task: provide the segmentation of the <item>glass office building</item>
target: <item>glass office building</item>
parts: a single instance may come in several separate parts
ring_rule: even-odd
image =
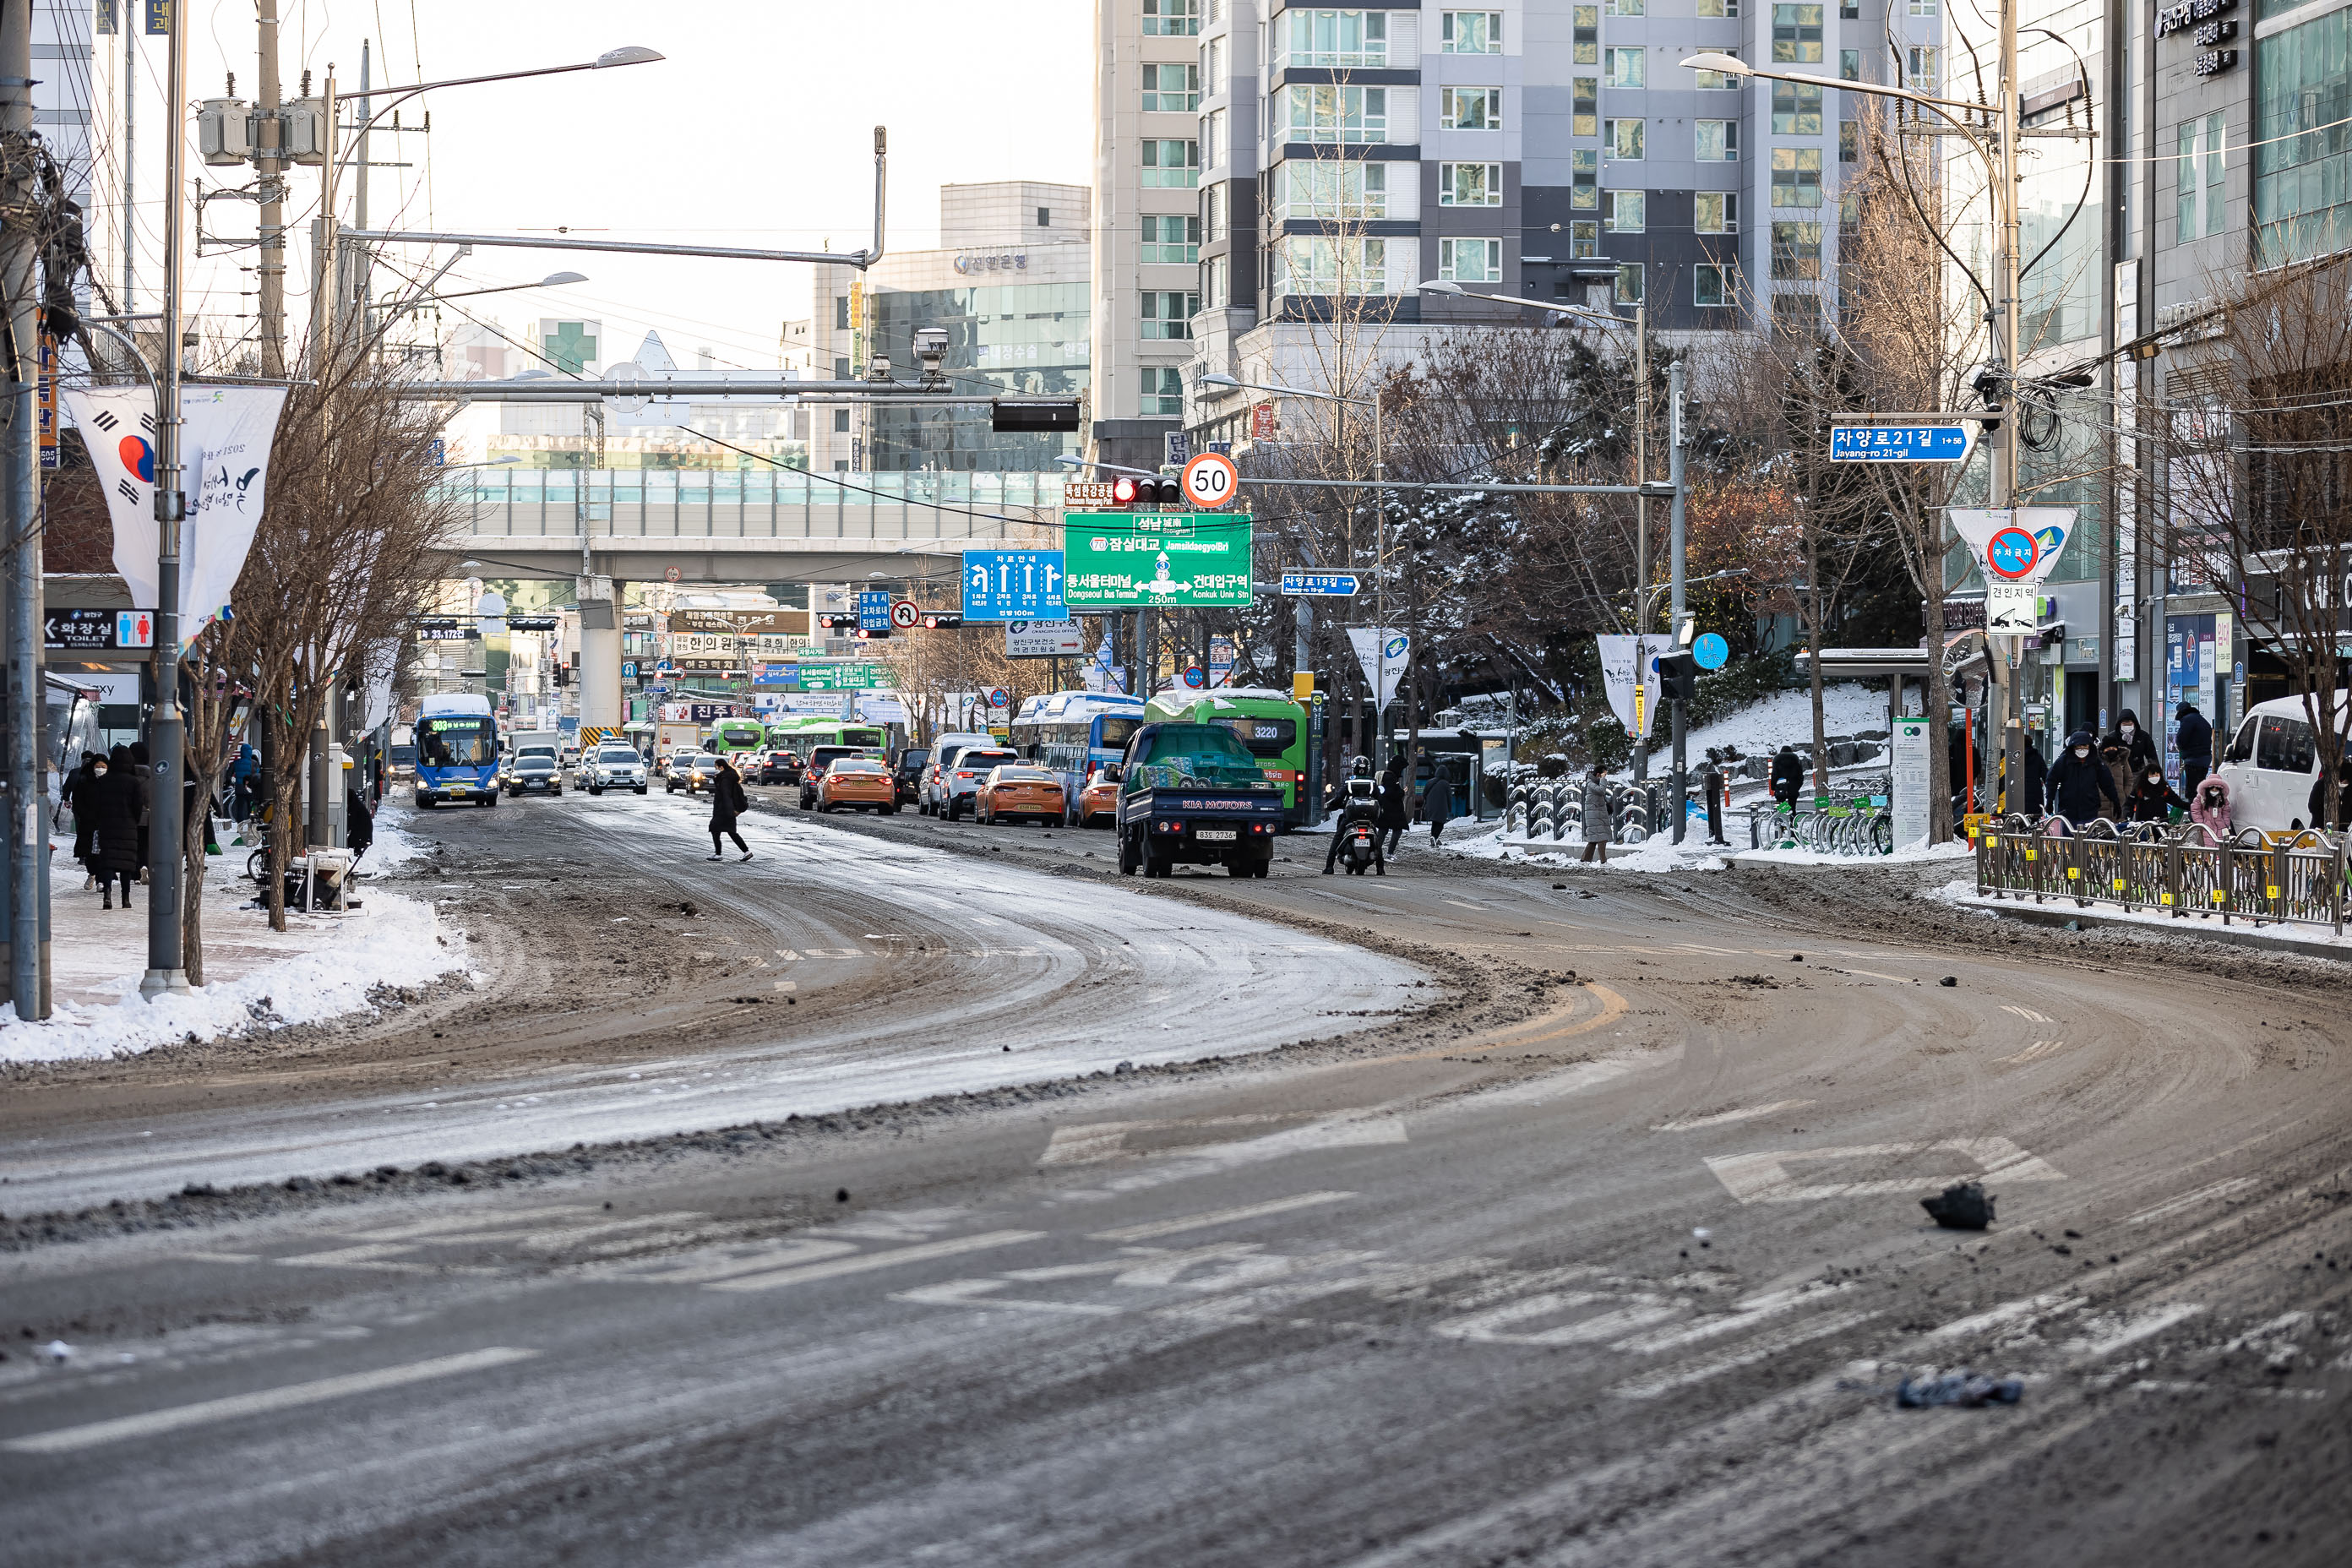
[[[874,353],[888,358],[896,379],[910,380],[919,368],[913,351],[913,333],[921,327],[941,328],[948,333],[948,352],[940,368],[956,392],[982,399],[998,395],[1076,397],[1086,390],[1089,375],[1087,286],[1082,280],[1016,282],[924,289],[877,289],[871,300]],[[1056,456],[1080,451],[1078,434],[992,435],[986,401],[967,405],[872,405],[868,467],[875,471],[973,469],[1053,471]]]

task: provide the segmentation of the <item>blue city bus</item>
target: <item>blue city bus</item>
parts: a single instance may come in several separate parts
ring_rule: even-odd
[[[499,734],[489,699],[480,695],[453,694],[424,697],[415,729],[416,751],[415,805],[425,810],[446,801],[471,801],[493,808],[498,803]]]
[[[1122,760],[1129,740],[1145,721],[1145,700],[1122,694],[1072,690],[1035,696],[1023,701],[1009,729],[1013,747],[1037,763],[1060,774],[1072,821],[1076,819],[1080,794],[1095,769]]]

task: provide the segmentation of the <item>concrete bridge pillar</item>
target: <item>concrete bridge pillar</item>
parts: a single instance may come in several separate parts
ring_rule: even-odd
[[[593,587],[579,599],[581,619],[580,697],[581,721],[583,727],[619,727],[626,718],[621,689],[621,631],[619,622],[620,584],[603,578],[604,595],[593,597]],[[598,580],[583,578],[583,588]]]

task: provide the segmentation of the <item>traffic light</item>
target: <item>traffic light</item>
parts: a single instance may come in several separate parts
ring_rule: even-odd
[[[944,612],[927,612],[923,616],[921,624],[925,629],[959,629],[963,625],[963,617],[961,613]]]
[[[991,401],[992,433],[1034,433],[1075,432],[1080,428],[1080,408],[1077,399],[1034,398],[998,398]]]
[[[1115,501],[1120,508],[1146,508],[1181,504],[1181,483],[1176,479],[1144,476],[1122,476],[1114,482],[1113,492]]]
[[[1686,649],[1659,655],[1657,661],[1663,692],[1668,700],[1688,701],[1696,699],[1698,668],[1695,656]]]
[[[854,631],[859,626],[859,617],[855,614],[819,614],[815,618],[819,627],[825,630]]]

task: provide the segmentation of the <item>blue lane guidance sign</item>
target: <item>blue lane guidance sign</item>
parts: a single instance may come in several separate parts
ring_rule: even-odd
[[[858,630],[868,632],[879,631],[887,634],[892,629],[891,610],[891,596],[886,592],[863,591],[857,594]]]
[[[1692,652],[1696,662],[1700,668],[1709,670],[1720,668],[1727,662],[1729,649],[1727,640],[1717,633],[1705,633],[1696,637],[1692,645]]]
[[[1064,595],[1064,556],[1060,550],[971,550],[962,556],[962,617],[967,621],[1057,621],[1068,618]]]
[[[1972,449],[1978,427],[1974,422],[1950,424],[1852,426],[1833,426],[1831,457],[1832,461],[1960,463],[1966,459]]]
[[[1307,569],[1285,569],[1281,576],[1280,593],[1286,596],[1355,596],[1359,591],[1358,574],[1347,572],[1318,572]]]

